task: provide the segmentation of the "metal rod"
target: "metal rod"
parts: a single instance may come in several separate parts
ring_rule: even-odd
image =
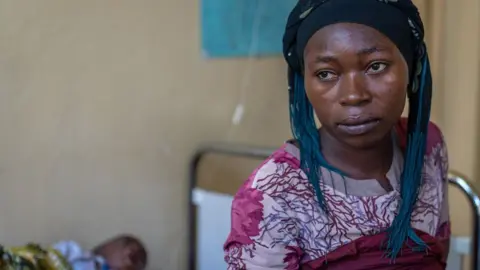
[[[449,183],[455,186],[463,192],[466,196],[474,212],[473,217],[472,236],[470,256],[471,256],[471,269],[480,270],[480,220],[480,198],[473,186],[469,184],[465,177],[461,176],[457,173],[449,173],[448,177]]]
[[[189,169],[189,204],[188,215],[189,233],[188,253],[189,257],[188,268],[190,270],[196,270],[196,227],[194,218],[195,214],[195,210],[192,192],[197,185],[197,180],[198,168],[202,159],[208,154],[218,154],[259,159],[266,159],[276,150],[272,148],[266,148],[242,145],[237,145],[221,143],[215,143],[211,144],[207,144],[199,148],[193,155],[190,160]]]
[[[189,237],[188,253],[189,257],[189,262],[188,270],[196,270],[196,242],[195,235],[196,227],[194,218],[195,212],[192,190],[197,186],[197,178],[198,168],[202,159],[208,154],[218,154],[259,159],[266,159],[276,150],[272,148],[258,147],[242,145],[237,145],[221,143],[216,143],[212,144],[207,144],[199,148],[193,155],[190,160],[189,169],[189,207],[188,211]],[[466,196],[474,211],[473,224],[472,233],[473,233],[471,250],[472,264],[472,269],[476,270],[480,270],[480,198],[474,188],[467,182],[466,178],[457,173],[450,173],[448,176],[449,183],[460,189]]]

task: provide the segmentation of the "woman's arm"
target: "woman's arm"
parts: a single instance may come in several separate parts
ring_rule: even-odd
[[[231,230],[227,240],[224,246],[225,256],[225,260],[228,265],[228,270],[276,270],[285,269],[292,270],[299,269],[301,251],[296,244],[294,233],[296,230],[295,224],[284,209],[273,198],[254,188],[243,188],[236,195],[232,203],[231,222]]]
[[[451,231],[449,209],[448,187],[449,185],[448,177],[449,165],[448,153],[445,141],[443,135],[440,130],[437,126],[433,125],[432,130],[437,133],[440,141],[440,162],[439,163],[441,167],[442,177],[441,182],[443,194],[442,199],[440,210],[439,224],[436,236],[442,243],[447,257],[449,252],[450,244]]]
[[[448,194],[448,179],[445,180],[444,191],[444,196],[440,214],[439,227],[438,227],[436,236],[440,241],[443,245],[446,256],[447,257],[448,257],[450,245],[451,230],[450,223],[449,211]]]

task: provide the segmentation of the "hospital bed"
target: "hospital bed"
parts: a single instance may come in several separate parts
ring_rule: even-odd
[[[189,230],[189,270],[217,270],[226,269],[222,247],[230,228],[230,210],[233,197],[230,195],[198,188],[198,167],[206,155],[219,155],[262,160],[270,156],[274,149],[240,145],[216,143],[203,146],[198,149],[191,158],[189,166],[189,214],[188,218]],[[464,177],[456,173],[449,173],[449,184],[460,190],[467,197],[473,216],[472,233],[471,237],[452,237],[447,265],[447,270],[458,270],[463,269],[463,258],[468,255],[471,260],[470,265],[472,270],[480,270],[480,199],[477,193]]]

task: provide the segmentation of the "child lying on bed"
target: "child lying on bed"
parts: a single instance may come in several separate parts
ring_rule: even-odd
[[[60,252],[70,264],[73,270],[143,270],[146,268],[147,260],[147,253],[145,248],[141,241],[135,237],[128,235],[119,235],[104,242],[92,250],[85,250],[77,243],[73,241],[62,241],[55,244],[53,248]]]

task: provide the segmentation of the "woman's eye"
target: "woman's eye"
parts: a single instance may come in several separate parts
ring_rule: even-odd
[[[378,73],[383,71],[387,68],[387,64],[378,62],[371,64],[367,70],[367,73],[374,73],[372,74]]]
[[[336,75],[332,72],[328,71],[322,71],[318,73],[317,72],[317,76],[320,80],[324,81],[328,81],[336,79]]]

